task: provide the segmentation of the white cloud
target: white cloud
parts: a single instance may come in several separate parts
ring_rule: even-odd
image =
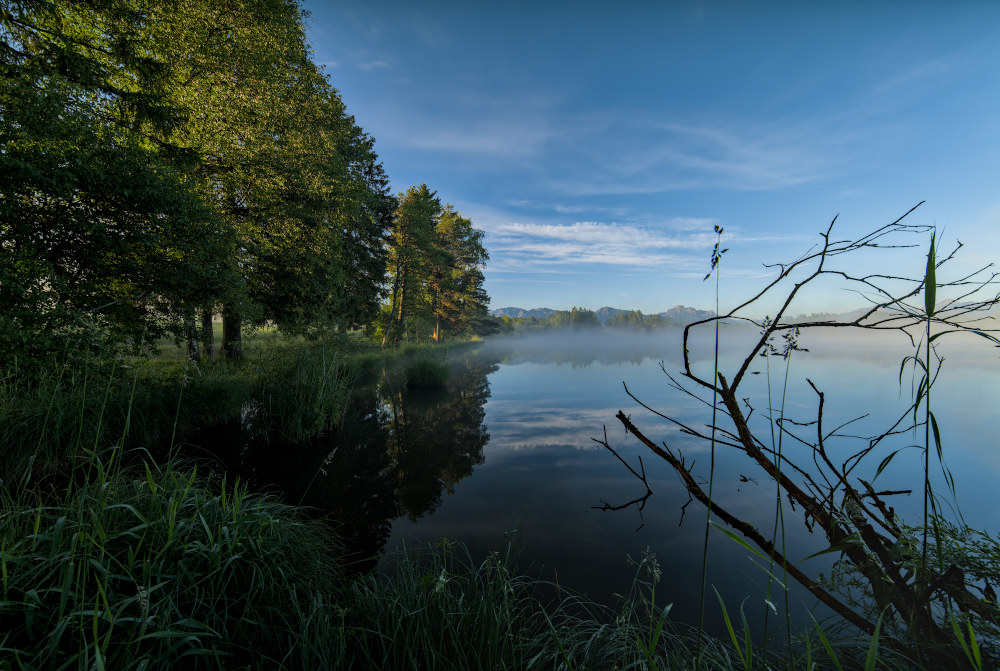
[[[650,272],[680,279],[701,279],[707,271],[709,254],[716,241],[712,219],[669,219],[662,229],[620,223],[580,222],[564,225],[544,223],[497,222],[489,227],[487,243],[491,256],[487,269],[491,280],[517,281],[515,275],[529,273],[533,276],[558,275],[591,275],[596,265],[605,273],[609,267],[617,267],[618,275],[648,276]],[[735,228],[723,234],[723,244],[795,242],[805,239],[800,235],[750,234]],[[758,279],[772,273],[757,264],[747,265],[726,263],[726,276]]]
[[[714,224],[718,223],[711,218],[683,217],[675,217],[665,221],[665,226],[672,230],[688,232],[693,231],[701,232],[704,231],[712,231]]]
[[[660,231],[615,223],[579,222],[569,225],[543,224],[528,224],[512,222],[494,228],[494,234],[550,240],[570,241],[588,245],[606,245],[610,247],[626,246],[631,247],[637,246],[660,249],[671,248],[691,249],[709,247],[714,244],[714,239],[710,232],[698,233],[677,237],[668,236]]]
[[[587,208],[580,206],[567,206],[556,204],[553,209],[560,214],[579,214],[585,212]]]
[[[711,232],[687,232],[679,234],[668,234],[659,230],[615,223],[579,222],[568,225],[510,222],[491,226],[488,244],[491,251],[492,260],[489,267],[493,271],[521,271],[544,272],[547,266],[588,265],[597,264],[626,266],[630,268],[669,268],[673,271],[689,269],[703,263],[702,254],[695,258],[686,253],[711,248],[716,240]]]
[[[701,188],[722,188],[740,190],[777,190],[817,180],[830,175],[842,162],[841,138],[822,120],[795,123],[784,120],[765,124],[745,118],[730,117],[713,123],[692,123],[635,118],[634,110],[632,116],[610,114],[602,125],[592,118],[575,125],[575,131],[567,132],[566,147],[571,147],[573,159],[558,176],[550,180],[550,185],[562,193],[576,196],[653,194]]]

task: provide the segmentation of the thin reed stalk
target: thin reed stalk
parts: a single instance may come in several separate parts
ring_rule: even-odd
[[[708,496],[709,504],[706,508],[706,518],[704,532],[700,587],[696,668],[701,669],[702,640],[704,632],[704,622],[709,552],[709,535],[712,524],[711,514],[714,484],[718,403],[717,387],[713,384],[713,389]],[[705,276],[706,281],[714,272],[716,281],[715,286],[715,314],[719,315],[720,303],[720,287],[721,259],[727,249],[720,249],[723,227],[715,225],[714,229],[718,239],[712,252],[710,272]],[[714,337],[713,380],[718,380],[719,356],[719,320],[715,324]]]

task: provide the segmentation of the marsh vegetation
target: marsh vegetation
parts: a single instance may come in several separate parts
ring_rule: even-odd
[[[854,666],[992,667],[998,663],[1000,558],[989,485],[961,483],[997,475],[992,455],[973,446],[995,428],[974,409],[996,405],[994,385],[981,385],[977,404],[954,400],[994,373],[995,352],[979,349],[974,374],[949,387],[943,347],[958,336],[994,344],[995,276],[983,268],[942,280],[955,254],[939,252],[935,230],[898,221],[851,241],[822,233],[818,249],[767,270],[773,281],[732,308],[720,308],[725,266],[722,229],[706,269],[717,288],[715,313],[686,326],[632,310],[607,321],[584,307],[514,324],[487,315],[484,233],[424,183],[393,195],[371,138],[356,122],[308,48],[301,2],[147,2],[6,2],[0,17],[0,466],[0,668],[690,668]],[[826,363],[854,379],[821,381],[822,331],[899,335],[911,349],[894,355],[889,392],[858,348]],[[790,318],[800,292],[828,280],[856,291],[868,304],[843,320]],[[844,258],[882,268],[880,255],[930,243],[920,276],[859,271]],[[625,433],[600,430],[616,412]],[[523,335],[481,342],[502,329]],[[607,334],[628,334],[619,350]],[[653,452],[661,470],[638,459]],[[402,550],[414,533],[426,541]]]

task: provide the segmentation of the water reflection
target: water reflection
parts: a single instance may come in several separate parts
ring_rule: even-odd
[[[361,568],[370,568],[382,550],[449,536],[465,542],[475,558],[499,547],[506,533],[518,529],[523,570],[584,592],[607,604],[629,589],[634,574],[625,557],[638,557],[648,546],[658,555],[668,577],[661,593],[673,604],[672,617],[689,622],[697,621],[704,510],[691,506],[683,525],[678,527],[688,495],[670,467],[652,457],[613,419],[619,409],[630,415],[651,438],[681,450],[700,476],[706,475],[709,446],[648,413],[625,394],[622,383],[646,403],[695,427],[707,425],[711,407],[671,388],[658,362],[674,375],[680,367],[680,334],[667,331],[618,339],[604,334],[587,338],[502,338],[451,356],[452,374],[446,390],[407,391],[398,370],[380,370],[355,390],[344,426],[307,444],[294,446],[244,437],[229,461],[256,486],[276,485],[291,503],[301,502],[337,521]],[[910,390],[898,380],[899,361],[908,348],[873,340],[805,341],[810,351],[794,358],[785,407],[787,415],[806,422],[815,416],[817,397],[805,380],[810,379],[826,394],[826,415],[832,426],[869,414],[851,430],[861,436],[906,409]],[[993,433],[993,408],[1000,404],[999,365],[994,352],[967,354],[976,365],[964,365],[960,349],[942,373],[935,403],[966,518],[973,527],[995,530],[998,522],[992,495],[1000,464]],[[722,449],[716,468],[715,495],[720,503],[761,529],[772,529],[776,499],[773,481],[747,470],[745,455]],[[766,574],[741,547],[716,533],[710,545],[709,581],[733,607],[765,608]],[[769,437],[768,395],[777,407],[784,367],[772,369],[773,389],[768,388],[767,360],[756,361],[742,388],[755,411],[751,420],[759,435]],[[642,494],[641,484],[590,438],[602,436],[606,424],[611,442],[633,466],[642,456],[654,494],[641,520],[634,510],[612,513],[595,511],[603,499],[616,505]],[[788,555],[810,574],[829,570],[833,555],[803,560],[824,547],[804,528],[797,514],[788,514]],[[885,489],[906,489],[921,481],[920,464],[906,452],[879,477]],[[732,371],[755,332],[724,331],[721,370]],[[810,595],[792,584],[792,611],[803,617],[816,605]],[[696,366],[712,366],[710,340],[689,342]],[[904,497],[894,504],[901,515],[915,512],[920,497]],[[709,604],[709,630],[724,636],[721,615]],[[807,456],[790,440],[789,455],[806,464]]]
[[[483,451],[490,437],[484,422],[484,405],[491,394],[488,375],[497,369],[494,357],[469,355],[449,362],[452,371],[447,388],[435,390],[407,390],[398,369],[378,369],[369,381],[353,389],[345,421],[337,429],[303,444],[288,444],[273,436],[242,436],[240,450],[221,455],[228,469],[248,481],[253,489],[276,489],[288,503],[301,503],[332,519],[339,529],[359,569],[372,568],[389,535],[393,519],[403,517],[413,522],[438,508],[444,494],[454,492],[454,486],[484,461]],[[227,427],[229,441],[240,427]]]
[[[529,334],[497,338],[487,343],[486,348],[497,355],[504,365],[515,365],[527,363],[554,364],[559,365],[568,364],[573,368],[580,368],[598,364],[629,364],[636,365],[647,359],[679,361],[680,346],[682,333],[680,329],[663,329],[650,333],[611,333],[601,332]]]
[[[629,588],[634,573],[625,561],[651,547],[665,569],[664,599],[674,604],[671,616],[685,622],[697,622],[705,509],[690,505],[682,516],[688,495],[672,470],[624,432],[614,418],[618,409],[628,414],[653,438],[681,451],[700,477],[707,477],[709,446],[650,414],[624,393],[622,381],[645,403],[692,426],[704,427],[711,422],[711,407],[672,388],[658,363],[677,376],[680,365],[680,334],[659,333],[647,338],[618,339],[602,334],[594,338],[499,339],[486,348],[504,362],[490,378],[492,392],[485,410],[491,436],[484,463],[434,513],[415,522],[399,517],[393,522],[388,548],[450,536],[463,540],[477,558],[498,547],[507,531],[519,530],[522,569],[611,603]],[[865,415],[847,433],[865,435],[883,429],[909,405],[909,388],[898,381],[899,360],[908,353],[906,343],[839,337],[828,343],[813,338],[803,343],[811,350],[793,358],[785,408],[788,416],[806,422],[815,417],[818,399],[807,378],[826,394],[826,417],[832,427]],[[947,366],[939,381],[939,424],[948,430],[949,463],[959,483],[965,518],[980,528],[996,529],[997,517],[983,481],[996,478],[1000,470],[976,452],[984,437],[992,435],[992,410],[1000,401],[1000,388],[993,383],[1000,371],[994,352],[991,357],[977,356],[978,367]],[[760,529],[773,530],[776,494],[773,481],[755,471],[741,452],[722,448],[716,465],[715,496],[722,505]],[[765,610],[767,574],[744,549],[718,533],[710,541],[709,583],[718,589],[731,609]],[[769,380],[766,358],[755,361],[742,389],[754,411],[751,421],[763,440],[770,436],[768,396],[777,409],[782,404],[784,365],[773,361]],[[788,555],[808,573],[828,572],[835,555],[804,559],[827,547],[803,526],[800,512],[787,510]],[[593,510],[603,499],[617,505],[643,494],[644,488],[611,456],[590,439],[602,436],[605,424],[611,442],[634,467],[641,455],[654,494],[640,519],[635,510],[612,513]],[[920,461],[901,457],[883,472],[879,482],[887,489],[906,489],[921,482]],[[723,333],[720,369],[729,372],[738,367],[755,331],[730,329]],[[790,587],[792,616],[806,620],[817,602],[794,582]],[[710,340],[689,342],[696,366],[712,366]],[[726,635],[715,600],[708,603],[708,628],[718,635]],[[919,497],[904,497],[893,503],[902,515],[919,506]],[[808,466],[809,455],[790,439],[787,454]],[[828,446],[832,453],[856,450],[856,440],[848,438]],[[873,472],[884,454],[880,453],[870,466]],[[898,437],[902,445],[913,441],[908,435]]]

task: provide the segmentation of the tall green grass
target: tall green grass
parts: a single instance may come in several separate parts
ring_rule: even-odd
[[[221,362],[190,363],[167,361],[68,362],[58,366],[28,371],[11,370],[0,381],[0,479],[22,472],[30,459],[37,473],[66,469],[87,450],[98,450],[113,445],[164,453],[177,443],[192,441],[203,430],[231,422],[246,424],[261,438],[276,434],[297,442],[337,425],[346,410],[352,377],[343,357],[331,346],[323,343],[265,351],[237,365]]]
[[[714,491],[716,456],[716,445],[718,401],[719,343],[719,321],[715,320],[712,386],[713,390],[708,495],[703,541],[699,604],[697,654],[696,668],[701,669],[701,652],[704,633],[704,623],[707,579],[709,559],[709,535],[712,524],[711,509]],[[711,268],[703,280],[708,280],[714,273],[715,277],[715,314],[719,316],[721,261],[723,256],[729,249],[721,249],[721,242],[724,229],[717,224],[713,227],[717,237],[711,258]]]
[[[637,563],[637,579],[619,609],[610,609],[518,573],[512,543],[476,563],[463,545],[446,540],[419,550],[403,550],[393,558],[391,572],[348,579],[340,562],[341,550],[331,527],[289,506],[178,460],[160,467],[142,458],[124,466],[121,448],[112,448],[79,464],[69,487],[39,491],[6,486],[0,492],[4,513],[0,522],[0,668],[213,669],[688,669],[694,661],[694,637],[677,631],[654,593],[662,573],[651,555]],[[726,645],[703,641],[703,668],[732,669],[732,657]]]
[[[349,396],[350,378],[342,355],[327,344],[300,347],[291,355],[263,357],[255,366],[257,381],[256,389],[261,430],[268,433],[278,431],[288,440],[300,441],[333,426],[343,417]]]
[[[15,473],[22,473],[30,459],[38,472],[67,468],[87,450],[95,450],[114,445],[154,449],[169,444],[173,436],[182,436],[198,428],[238,416],[252,395],[252,388],[246,381],[219,369],[196,373],[177,364],[166,368],[152,368],[136,362],[88,362],[82,366],[70,364],[34,371],[29,375],[19,370],[10,371],[0,384],[0,477],[9,478]]]
[[[71,477],[72,486],[56,490],[23,490],[6,484],[0,492],[3,514],[0,518],[0,658],[3,668],[103,669],[238,668],[318,668],[319,655],[310,639],[320,620],[328,621],[344,583],[336,539],[325,524],[305,517],[300,511],[264,495],[249,493],[243,485],[213,478],[191,465],[175,461],[159,467],[146,460],[136,469],[124,468],[119,447],[90,455]]]
[[[389,576],[372,575],[354,585],[354,597],[346,622],[347,657],[356,669],[645,669],[676,670],[692,668],[695,657],[694,633],[679,632],[667,617],[670,609],[655,602],[655,585],[660,579],[659,568],[649,554],[637,563],[636,581],[618,609],[605,608],[580,595],[557,592],[554,585],[524,576],[516,570],[517,555],[509,542],[477,563],[464,545],[445,539],[423,549],[404,549],[393,558]],[[731,669],[734,663],[727,645],[705,639],[702,666],[709,669]]]
[[[403,372],[407,388],[439,388],[445,386],[449,377],[449,369],[442,361],[421,357],[408,364]]]

